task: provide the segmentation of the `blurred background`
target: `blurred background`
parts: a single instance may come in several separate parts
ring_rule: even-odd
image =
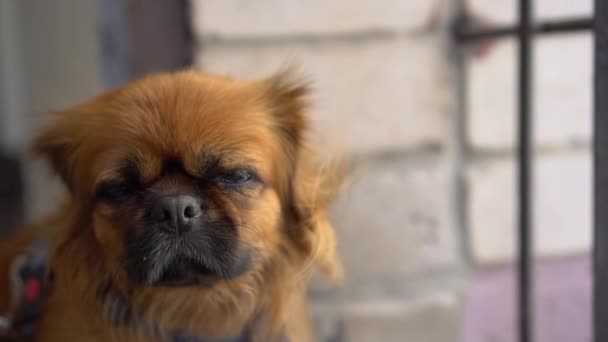
[[[337,289],[317,279],[310,292],[317,329],[323,341],[508,342],[516,341],[515,271],[517,191],[515,158],[517,94],[517,44],[513,36],[463,45],[453,39],[455,25],[486,27],[516,24],[516,0],[469,0],[465,7],[461,0],[305,0],[191,0],[167,1],[119,0],[0,0],[0,235],[5,236],[21,223],[35,220],[54,208],[62,187],[43,164],[28,157],[27,145],[48,112],[70,106],[147,73],[187,67],[244,78],[261,77],[292,63],[315,83],[313,118],[323,145],[347,151],[358,171],[354,184],[340,198],[333,211],[348,281]],[[542,342],[591,341],[591,204],[592,32],[537,36],[534,63],[535,182],[534,219],[536,290],[536,340]],[[536,18],[592,17],[592,0],[535,0]],[[466,7],[466,22],[454,17]]]

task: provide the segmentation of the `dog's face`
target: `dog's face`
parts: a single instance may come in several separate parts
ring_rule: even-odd
[[[303,261],[315,254],[324,266],[333,268],[333,233],[324,218],[326,201],[319,188],[323,183],[306,156],[303,142],[306,128],[305,103],[306,87],[284,75],[258,81],[242,82],[190,72],[183,72],[149,77],[59,114],[35,143],[35,150],[49,159],[70,190],[79,222],[87,223],[74,229],[73,236],[80,236],[90,229],[90,253],[97,253],[98,262],[114,283],[127,290],[166,291],[182,288],[206,288],[254,275],[257,280],[274,260],[299,256]]]
[[[264,108],[263,95],[255,93],[259,88],[218,79],[208,80],[189,73],[168,79],[165,88],[160,80],[138,89],[142,94],[129,93],[122,107],[103,118],[99,130],[105,137],[87,137],[92,144],[102,141],[105,146],[94,147],[97,158],[93,163],[90,193],[93,199],[96,236],[114,260],[120,263],[131,283],[148,286],[162,286],[205,285],[221,279],[232,279],[250,271],[258,258],[263,259],[266,245],[281,224],[279,191],[280,165],[272,165],[275,161],[285,159],[277,124],[268,108]]]
[[[232,279],[245,273],[253,267],[257,258],[264,258],[265,245],[276,232],[281,220],[280,200],[273,184],[275,171],[271,161],[281,158],[279,150],[273,149],[272,133],[263,111],[229,106],[208,111],[192,109],[191,113],[159,108],[148,110],[168,114],[152,124],[156,133],[146,131],[147,137],[138,136],[141,132],[127,132],[125,137],[116,136],[116,144],[105,150],[112,162],[103,162],[94,183],[95,233],[112,258],[120,263],[131,283],[148,286],[208,285],[220,279]],[[168,133],[174,137],[156,138],[155,133],[161,136]]]

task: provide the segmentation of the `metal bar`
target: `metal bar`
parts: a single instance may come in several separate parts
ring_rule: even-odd
[[[594,164],[594,275],[593,295],[594,311],[594,342],[608,342],[608,326],[605,321],[608,316],[608,202],[608,73],[608,3],[604,0],[595,0],[595,43],[594,122],[593,146]]]
[[[531,27],[531,31],[535,34],[546,34],[569,33],[584,31],[593,30],[593,18],[583,17],[585,18],[571,18],[559,20],[546,21],[538,22]],[[516,25],[517,26],[506,26],[483,29],[477,29],[469,31],[465,29],[457,33],[457,39],[461,42],[465,43],[492,38],[501,38],[514,36],[518,34],[520,26]]]
[[[531,342],[533,338],[533,286],[532,213],[533,141],[532,135],[533,131],[532,121],[533,65],[533,49],[532,42],[534,31],[532,11],[533,5],[533,0],[519,0],[519,45],[518,114],[518,201],[518,209],[519,261],[518,276],[519,342]]]

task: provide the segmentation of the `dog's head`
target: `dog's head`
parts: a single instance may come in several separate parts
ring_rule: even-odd
[[[333,232],[324,212],[334,191],[335,179],[320,171],[306,145],[307,126],[306,109],[307,87],[285,72],[263,80],[244,82],[188,71],[148,77],[58,114],[35,142],[34,150],[47,158],[70,190],[76,221],[64,244],[87,244],[88,259],[97,264],[118,287],[130,293],[146,293],[148,300],[184,295],[207,292],[226,284],[255,293],[269,274],[277,274],[271,269],[279,264],[291,263],[294,276],[314,260],[332,274],[338,270],[333,251]]]

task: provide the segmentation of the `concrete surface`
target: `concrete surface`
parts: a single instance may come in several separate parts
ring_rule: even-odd
[[[535,335],[535,342],[591,342],[591,264],[589,256],[575,257],[538,262],[536,266]],[[465,300],[464,320],[462,330],[462,342],[517,342],[516,328],[515,295],[516,274],[511,265],[477,271],[474,277]]]

